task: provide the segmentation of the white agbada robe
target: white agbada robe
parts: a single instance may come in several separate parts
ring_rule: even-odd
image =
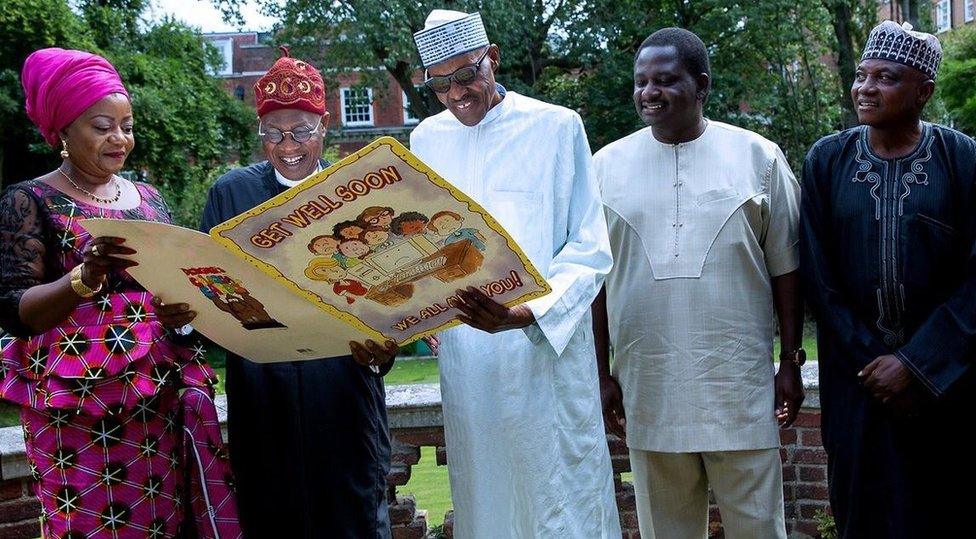
[[[425,120],[411,134],[411,150],[438,172],[481,204],[506,228],[553,287],[553,293],[528,303],[538,322],[524,329],[490,334],[464,325],[442,333],[439,359],[444,422],[457,538],[551,537],[620,538],[620,532],[609,453],[602,418],[589,308],[612,264],[603,211],[583,125],[576,112],[509,92],[476,127],[463,126],[448,110]]]

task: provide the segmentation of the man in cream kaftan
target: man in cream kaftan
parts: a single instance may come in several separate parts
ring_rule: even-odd
[[[609,455],[601,413],[588,308],[611,266],[606,227],[583,125],[576,113],[504,90],[490,77],[491,86],[480,87],[496,101],[472,122],[465,111],[478,105],[477,88],[452,82],[448,110],[423,121],[411,134],[411,151],[494,214],[550,283],[554,292],[528,303],[530,325],[493,334],[488,332],[515,326],[480,329],[462,325],[440,334],[440,369],[444,420],[457,538],[542,537],[619,538],[620,534]],[[474,64],[486,49],[481,47],[459,65]],[[487,63],[481,66],[481,84],[492,74]],[[491,46],[492,69],[497,66],[497,48]],[[455,91],[464,107],[452,108]],[[436,71],[450,74],[457,65]],[[438,65],[426,63],[432,76]]]
[[[634,66],[634,104],[647,127],[602,148],[593,159],[602,190],[615,266],[606,279],[605,302],[594,304],[605,411],[610,427],[626,437],[633,473],[640,534],[644,539],[701,538],[707,535],[710,488],[721,514],[725,538],[786,538],[778,426],[789,426],[803,399],[799,364],[804,354],[798,349],[802,317],[797,268],[799,187],[780,148],[757,134],[727,124],[706,121],[701,112],[711,84],[706,45],[687,29],[667,28],[656,32],[641,44]],[[774,314],[778,316],[783,351],[778,374],[774,374],[773,352]],[[609,344],[613,345],[614,363],[609,369]]]

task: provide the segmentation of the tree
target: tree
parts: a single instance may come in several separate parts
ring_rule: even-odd
[[[0,117],[6,128],[0,133],[3,155],[12,156],[1,163],[5,184],[33,177],[53,169],[58,163],[57,151],[47,147],[22,110],[24,101],[19,74],[23,61],[31,51],[48,46],[77,48],[102,54],[116,66],[132,98],[135,121],[136,148],[125,164],[131,170],[145,169],[172,205],[177,223],[196,227],[204,195],[213,175],[239,156],[251,155],[255,123],[254,112],[228,94],[211,74],[220,61],[218,52],[204,45],[196,30],[170,20],[152,24],[140,18],[147,4],[144,0],[89,0],[76,3],[77,13],[63,0],[10,0],[0,15]]]
[[[224,164],[251,155],[257,120],[254,111],[232,97],[211,74],[220,61],[215,50],[204,46],[195,30],[170,20],[165,20],[140,34],[139,39],[124,49],[114,49],[108,56],[117,67],[131,94],[136,125],[137,146],[127,166],[136,170],[147,169],[155,183],[162,188],[173,208],[176,220],[181,224],[194,227],[198,224],[204,198],[215,170],[224,170]]]
[[[947,41],[944,58],[937,85],[938,93],[944,103],[954,126],[972,136],[976,134],[976,87],[973,83],[976,79],[976,28],[969,27],[954,30]]]
[[[90,30],[70,9],[66,3],[46,0],[6,0],[0,12],[0,125],[5,126],[0,132],[0,186],[37,175],[53,168],[58,153],[49,149],[29,120],[24,109],[24,96],[20,78],[21,68],[26,57],[35,50],[46,47],[55,46],[92,50],[95,46]]]
[[[877,16],[877,4],[858,0],[660,0],[650,3],[633,0],[458,0],[443,2],[388,0],[261,0],[265,12],[281,19],[275,40],[288,43],[332,70],[361,70],[373,76],[391,74],[409,96],[415,115],[422,118],[441,109],[434,96],[414,92],[411,77],[418,63],[411,34],[420,29],[429,10],[435,7],[482,12],[490,38],[502,48],[502,67],[497,79],[508,88],[573,108],[582,114],[594,150],[640,127],[631,100],[633,56],[644,37],[660,27],[679,26],[695,31],[707,44],[713,67],[713,90],[706,108],[707,116],[755,130],[780,144],[796,167],[810,144],[825,133],[857,123],[849,94],[858,55]],[[211,0],[231,15],[241,0]],[[927,9],[920,9],[923,26]],[[920,0],[909,0],[919,5],[928,5]]]
[[[706,116],[757,131],[780,144],[796,166],[811,143],[838,125],[839,109],[835,94],[827,89],[835,87],[836,74],[820,61],[829,51],[829,16],[817,0],[736,2],[727,0],[665,0],[652,5],[634,0],[593,1],[569,27],[571,54],[583,63],[579,73],[556,73],[544,83],[551,99],[581,111],[592,146],[597,148],[633,130],[639,125],[631,97],[633,58],[642,40],[654,30],[668,26],[686,27],[701,37],[709,51],[712,68],[712,89],[706,108]]]
[[[865,2],[861,0],[822,0],[825,8],[830,15],[830,20],[834,34],[833,39],[830,43],[832,47],[832,55],[835,59],[837,72],[839,76],[838,101],[843,109],[842,128],[857,125],[857,115],[852,101],[849,96],[854,80],[854,75],[858,61],[858,54],[862,50],[871,29],[877,20],[877,5],[873,2]],[[917,0],[905,0],[917,5]]]
[[[579,64],[561,54],[554,44],[564,21],[569,18],[576,3],[569,0],[496,0],[489,2],[468,1],[341,0],[324,2],[317,0],[260,0],[263,10],[281,20],[275,41],[291,46],[296,54],[313,60],[318,66],[340,70],[359,70],[365,73],[364,85],[379,82],[376,73],[362,68],[379,67],[395,79],[409,99],[412,114],[421,119],[443,110],[436,97],[426,90],[414,89],[413,74],[420,66],[412,35],[423,28],[426,16],[434,7],[468,11],[482,11],[489,36],[501,47],[505,69],[498,79],[509,88],[533,95],[541,73],[549,66],[570,68]],[[230,20],[236,16],[238,6],[245,0],[211,0]]]

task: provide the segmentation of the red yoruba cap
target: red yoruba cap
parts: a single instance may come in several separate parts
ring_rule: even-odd
[[[321,74],[311,65],[303,61],[290,57],[287,47],[281,46],[282,57],[255,83],[254,88],[258,117],[279,109],[298,109],[321,115],[325,114],[325,87]]]

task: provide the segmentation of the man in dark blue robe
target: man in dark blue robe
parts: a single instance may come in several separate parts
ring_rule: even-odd
[[[391,464],[383,376],[392,367],[396,346],[388,341],[383,348],[369,341],[365,344],[351,343],[352,355],[338,358],[268,364],[258,364],[228,352],[226,367],[230,459],[236,477],[241,523],[246,538],[309,538],[316,537],[387,538],[391,536],[386,493],[386,477]],[[308,64],[288,57],[286,53],[255,86],[263,149],[269,160],[226,173],[211,187],[200,227],[205,231],[279,194],[328,164],[320,159],[327,118],[322,77]]]
[[[971,537],[968,492],[976,477],[976,463],[964,438],[976,404],[976,143],[958,131],[920,121],[921,112],[933,92],[941,51],[937,39],[887,21],[872,30],[851,91],[861,126],[822,138],[811,148],[804,165],[801,222],[801,265],[807,296],[817,317],[823,440],[827,452],[830,501],[840,537],[863,538]]]

